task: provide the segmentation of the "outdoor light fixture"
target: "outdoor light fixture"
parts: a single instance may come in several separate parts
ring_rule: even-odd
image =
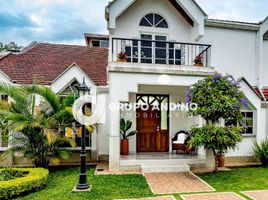
[[[79,182],[76,187],[76,190],[81,191],[86,191],[90,190],[90,186],[87,181],[87,177],[86,160],[86,144],[85,129],[85,125],[83,124],[81,124],[82,134],[81,138],[81,142],[80,161],[80,171]],[[85,78],[83,78],[83,82],[78,88],[79,95],[80,97],[84,95],[89,95],[91,90],[85,83]],[[82,108],[82,111],[85,115],[85,110],[86,106],[85,104]]]

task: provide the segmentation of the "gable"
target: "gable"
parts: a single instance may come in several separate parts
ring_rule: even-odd
[[[204,22],[207,16],[194,0],[161,0],[163,4],[164,3],[169,3],[176,11],[178,13],[182,16],[185,21],[193,27],[193,36],[195,40],[200,40],[200,39],[204,34]],[[143,1],[137,0],[116,0],[111,3],[110,3],[106,9],[106,17],[108,25],[108,29],[111,31],[113,30],[117,30],[117,19],[124,14],[126,14],[124,16],[131,14],[131,7],[135,6],[136,2],[142,3],[147,10],[152,10],[154,6],[155,7],[157,3],[160,3],[156,0],[141,0]],[[162,6],[162,7],[154,12],[162,12],[166,9],[166,6]],[[149,1],[150,6],[147,6],[148,2]],[[136,19],[139,17],[141,16],[137,16]]]

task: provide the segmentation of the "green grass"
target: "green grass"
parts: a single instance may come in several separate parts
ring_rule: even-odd
[[[49,199],[58,200],[101,200],[122,199],[154,196],[151,191],[145,179],[142,175],[113,175],[93,176],[94,169],[89,167],[89,181],[93,187],[91,192],[85,193],[73,193],[72,190],[78,180],[79,168],[72,168],[70,169],[64,169],[53,172],[50,174],[47,187],[39,192],[33,193],[27,196],[19,198],[21,200],[45,200]],[[260,168],[238,168],[231,171],[229,171],[198,175],[204,180],[217,190],[217,192],[235,192],[241,195],[240,191],[253,190],[259,190],[268,189],[268,169]],[[173,194],[178,199],[180,199],[179,194]]]
[[[255,168],[241,168],[233,169],[230,171],[219,172],[215,173],[205,174],[200,175],[200,178],[207,182],[209,184],[216,189],[217,192],[235,192],[241,195],[247,199],[249,199],[239,192],[242,192],[240,191],[262,190],[267,190],[268,188],[268,168],[263,168],[259,167]]]
[[[88,170],[88,175],[89,181],[92,185],[92,189],[91,192],[83,193],[75,193],[71,191],[78,182],[79,168],[72,168],[53,172],[51,172],[49,178],[47,187],[39,192],[33,193],[24,197],[17,199],[26,200],[49,200],[47,199],[56,200],[106,200],[117,199],[132,198],[153,196],[153,195],[145,179],[142,175],[113,175],[97,176],[93,176],[94,171],[93,167]]]

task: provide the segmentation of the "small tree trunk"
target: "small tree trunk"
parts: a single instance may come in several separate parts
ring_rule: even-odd
[[[215,161],[215,165],[214,172],[217,172],[218,170],[218,161],[217,154],[215,150],[213,150],[214,157]]]

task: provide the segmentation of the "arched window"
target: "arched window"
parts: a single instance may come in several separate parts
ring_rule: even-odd
[[[147,14],[145,17],[144,16],[140,22],[140,26],[154,27],[161,28],[168,28],[168,25],[165,19],[161,16],[155,13],[150,13],[152,14]]]

